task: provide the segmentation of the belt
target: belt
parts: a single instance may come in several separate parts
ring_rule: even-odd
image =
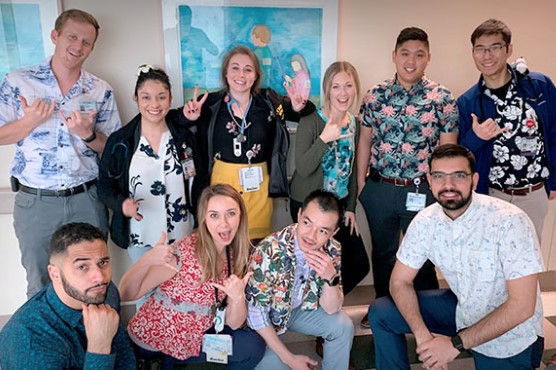
[[[420,184],[426,183],[426,178],[424,177],[418,177],[410,179],[396,178],[392,178],[381,175],[380,176],[381,180],[384,182],[393,184],[396,186],[400,186],[418,185],[414,182],[417,180],[421,181],[418,183]]]
[[[97,178],[92,180],[78,186],[72,188],[57,190],[39,189],[26,186],[22,184],[19,184],[19,190],[25,193],[36,195],[49,196],[62,197],[66,197],[82,193],[92,186],[97,182]]]
[[[542,182],[535,184],[520,188],[506,188],[502,189],[494,188],[495,189],[503,192],[510,195],[521,196],[525,196],[530,193],[537,190],[541,189],[545,186],[544,182]]]

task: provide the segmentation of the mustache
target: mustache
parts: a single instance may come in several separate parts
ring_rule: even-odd
[[[92,287],[87,288],[85,292],[86,293],[90,291],[91,290],[101,287],[107,287],[108,285],[108,283],[102,283],[98,284]]]
[[[454,193],[460,195],[458,196],[463,196],[461,192],[457,190],[453,189],[448,189],[440,191],[439,190],[438,196],[440,196],[445,193]]]

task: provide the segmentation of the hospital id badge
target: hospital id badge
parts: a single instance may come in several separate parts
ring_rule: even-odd
[[[205,334],[203,337],[202,346],[203,350],[206,354],[206,361],[223,364],[228,364],[228,356],[233,354],[232,337],[227,334]]]
[[[181,162],[183,170],[184,178],[186,180],[195,176],[196,172],[194,162],[192,158],[186,158]]]
[[[421,210],[425,208],[426,204],[426,194],[416,193],[411,192],[407,194],[406,205],[406,210],[409,211],[414,211],[416,212]]]
[[[533,156],[537,153],[538,147],[538,138],[536,137],[530,137],[532,136],[528,137],[522,138],[520,145],[521,155],[524,156]]]
[[[96,101],[83,101],[79,102],[79,110],[82,115],[87,115],[92,111],[96,111],[97,109],[97,105]]]
[[[240,183],[243,187],[245,192],[249,192],[256,191],[260,190],[260,184],[263,180],[262,175],[262,166],[249,166],[251,167],[240,168]]]

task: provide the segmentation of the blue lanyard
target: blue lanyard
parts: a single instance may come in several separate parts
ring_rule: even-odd
[[[246,127],[247,123],[246,118],[252,102],[252,96],[251,96],[248,104],[245,111],[243,114],[242,120],[240,128],[240,135],[244,136],[244,134]],[[233,103],[236,103],[240,109],[241,111],[241,107],[239,101],[236,99],[230,94],[228,94],[229,100],[227,103],[227,108],[234,122],[237,124],[237,122],[234,115],[231,107]]]

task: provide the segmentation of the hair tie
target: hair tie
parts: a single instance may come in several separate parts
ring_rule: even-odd
[[[148,64],[144,64],[138,67],[137,77],[141,75],[141,73],[147,73],[152,69],[154,69],[153,66],[152,66]]]

